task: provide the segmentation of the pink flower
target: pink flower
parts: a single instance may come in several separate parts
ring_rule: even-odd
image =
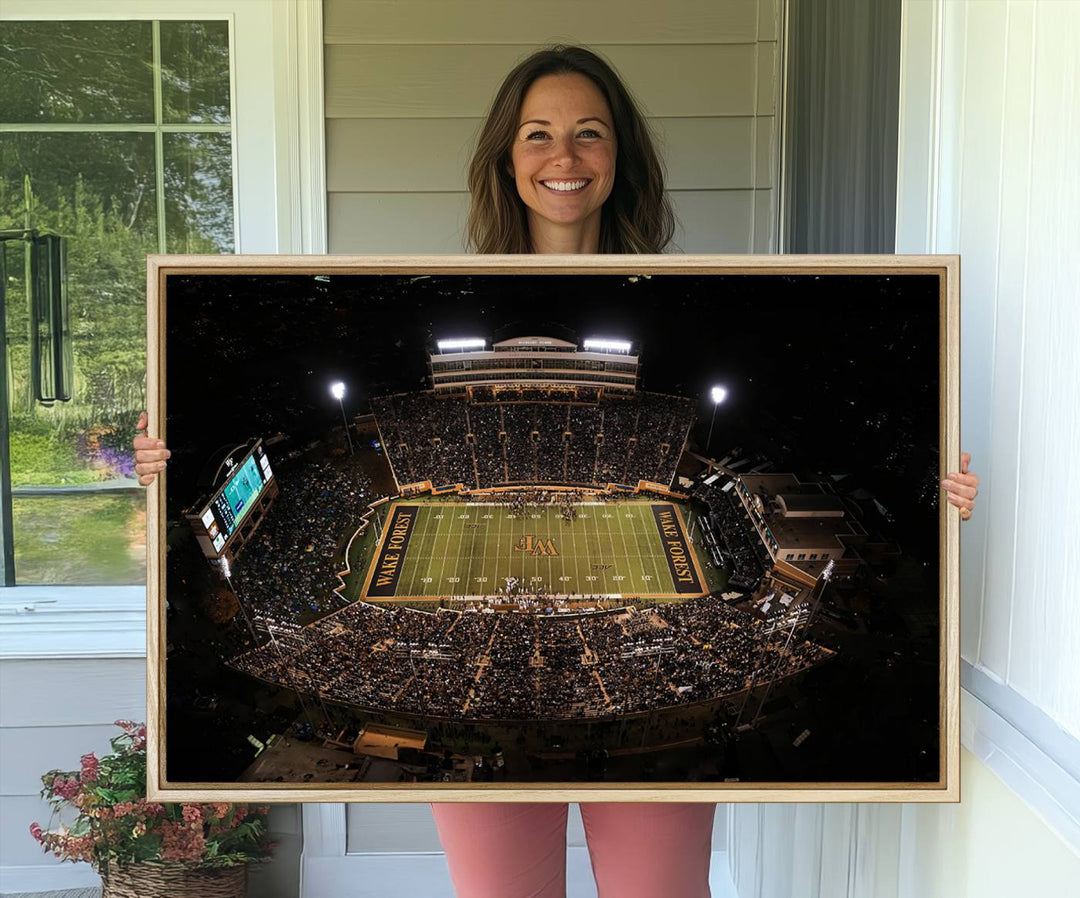
[[[205,846],[205,839],[201,827],[196,825],[173,822],[164,822],[161,826],[161,860],[166,861],[174,861],[191,862],[200,860]]]
[[[199,807],[195,805],[184,805],[182,812],[182,816],[185,821],[191,823],[197,823],[202,821],[202,813]]]
[[[165,811],[164,805],[156,802],[151,802],[144,798],[139,798],[137,802],[137,813],[150,817],[159,817],[164,815]]]
[[[129,801],[122,801],[116,803],[113,807],[113,812],[116,817],[122,817],[132,813],[135,809],[135,804]]]
[[[205,806],[211,810],[213,816],[219,818],[224,818],[228,813],[231,806],[227,803],[212,803]]]
[[[94,753],[89,753],[81,756],[81,779],[85,782],[91,782],[97,780],[99,771],[99,762]]]
[[[71,801],[79,791],[79,782],[73,779],[68,779],[58,776],[54,781],[52,785],[53,791],[62,798]]]
[[[37,822],[33,822],[30,826],[30,832],[34,839],[39,842],[43,842],[43,831],[41,826]]]

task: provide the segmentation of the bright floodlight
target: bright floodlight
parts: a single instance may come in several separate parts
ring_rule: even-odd
[[[335,382],[331,387],[331,392],[334,398],[341,400],[345,393],[345,384],[342,382]]]
[[[437,341],[437,346],[440,351],[456,349],[483,349],[486,345],[486,340],[479,338],[457,338]]]
[[[629,352],[631,348],[631,343],[626,341],[606,339],[586,339],[583,345],[585,350],[596,349],[607,351],[625,352]]]
[[[715,404],[719,404],[723,402],[727,395],[727,389],[721,386],[716,386],[711,389],[711,399]]]

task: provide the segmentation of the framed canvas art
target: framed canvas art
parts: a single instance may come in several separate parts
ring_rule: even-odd
[[[173,456],[148,493],[148,660],[149,790],[153,799],[280,801],[587,800],[748,801],[959,800],[958,512],[946,504],[938,481],[959,462],[958,357],[959,262],[956,257],[701,257],[687,256],[355,257],[151,256],[148,261],[150,434],[165,439]]]

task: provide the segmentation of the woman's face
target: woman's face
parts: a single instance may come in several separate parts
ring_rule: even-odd
[[[531,85],[521,105],[518,128],[511,148],[511,165],[518,192],[527,209],[531,236],[536,242],[539,230],[594,229],[598,236],[601,209],[611,192],[615,178],[616,142],[612,115],[601,92],[589,78],[577,73],[542,76]]]

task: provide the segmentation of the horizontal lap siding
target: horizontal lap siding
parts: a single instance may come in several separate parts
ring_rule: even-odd
[[[410,252],[438,254],[462,252],[460,237],[467,212],[468,196],[464,191],[453,193],[373,193],[331,194],[329,200],[330,252],[368,254],[404,252],[402,241],[408,239]],[[679,251],[687,253],[727,252],[746,253],[751,251],[755,211],[767,225],[771,206],[771,190],[717,190],[713,191],[672,191],[670,195],[678,221],[674,242]],[[755,208],[755,193],[767,199]],[[768,234],[760,233],[759,239],[764,240]]]
[[[442,3],[435,0],[392,2],[329,0],[324,6],[329,250],[335,253],[461,253],[468,200],[465,187],[467,163],[492,94],[508,70],[537,46],[560,41],[592,45],[613,62],[646,109],[668,172],[667,182],[680,224],[674,241],[683,252],[776,251],[776,168],[779,54],[777,4],[772,0],[736,3],[678,2],[659,7],[651,3],[554,3],[543,6],[543,22],[573,22],[573,34],[545,33],[536,23],[536,6],[517,3]]]
[[[618,2],[581,2],[577,0],[551,0],[541,5],[523,0],[483,0],[326,0],[324,7],[324,35],[327,44],[515,44],[533,46],[540,42],[572,41],[589,45],[623,44],[743,43],[756,41],[759,27],[772,28],[771,4],[750,0],[672,0],[659,5],[655,0],[622,0]],[[553,23],[573,23],[566,32]]]
[[[468,118],[410,119],[385,118],[327,120],[328,190],[332,193],[380,192],[450,192],[466,190],[466,172],[472,145],[483,121],[480,117]],[[650,122],[667,169],[666,185],[673,190],[771,188],[773,176],[768,148],[772,141],[772,117],[757,119],[758,142],[755,156],[753,116],[723,117],[655,118]],[[717,157],[724,160],[723,166],[716,163]]]
[[[82,754],[93,751],[99,754],[110,752],[109,739],[120,733],[112,721],[124,718],[142,721],[145,717],[145,661],[141,659],[90,659],[82,660],[5,660],[0,663],[0,822],[0,868],[54,863],[28,834],[31,821],[47,824],[52,810],[38,795],[42,785],[39,777],[49,769],[78,770]]]
[[[531,48],[500,45],[478,47],[469,45],[429,46],[326,46],[326,114],[328,118],[410,117],[472,117],[484,114],[501,80],[514,65],[531,52]],[[761,110],[756,90],[757,44],[717,45],[597,46],[593,48],[611,61],[651,116],[722,116],[772,113],[769,102]],[[761,67],[771,68],[771,43],[763,46]]]

